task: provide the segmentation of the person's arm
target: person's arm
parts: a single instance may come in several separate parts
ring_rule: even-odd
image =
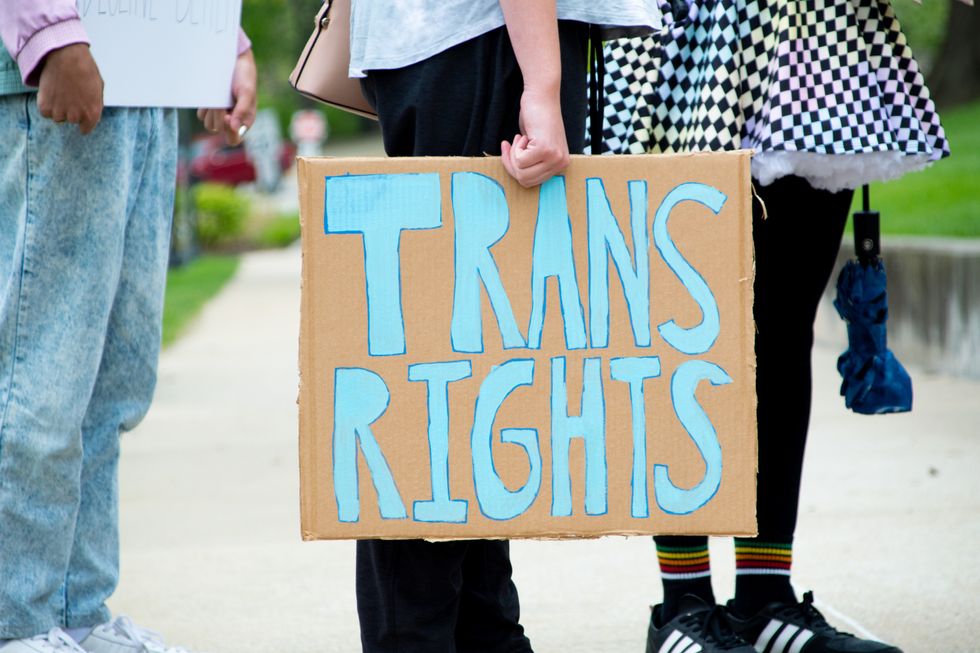
[[[99,121],[103,107],[103,81],[88,46],[89,41],[77,12],[74,0],[1,0],[0,5],[0,37],[9,53],[16,60],[25,84],[38,86],[38,107],[41,115],[57,122],[77,123],[83,135],[89,133]]]
[[[222,132],[228,145],[238,145],[242,140],[243,133],[242,128],[248,129],[254,122],[256,113],[257,91],[257,72],[250,41],[240,28],[238,40],[238,57],[235,64],[232,81],[232,89],[233,106],[231,110],[218,108],[207,109],[203,108],[198,110],[197,114],[207,130],[214,133]]]
[[[520,134],[515,135],[513,143],[505,141],[501,144],[503,164],[509,173],[524,187],[534,187],[560,172],[568,165],[569,155],[560,104],[561,70],[556,4],[555,0],[500,0],[506,26],[524,81],[520,112]]]

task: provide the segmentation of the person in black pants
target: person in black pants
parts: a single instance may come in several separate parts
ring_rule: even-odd
[[[499,155],[507,172],[526,189],[542,183],[568,166],[570,153],[582,152],[587,108],[586,79],[590,26],[621,27],[624,33],[649,33],[660,25],[660,13],[650,0],[446,0],[387,2],[352,1],[350,73],[366,74],[361,87],[377,111],[386,152],[391,156],[470,156]],[[532,650],[519,622],[519,600],[512,580],[508,542],[479,540],[438,543],[376,540],[357,543],[357,598],[363,650],[367,653],[521,653]]]
[[[508,541],[477,540],[434,543],[422,541],[363,540],[357,543],[356,589],[363,650],[367,653],[421,653],[480,652],[521,653],[532,649],[519,621],[519,597],[511,576]],[[525,185],[536,185],[554,173],[532,163],[529,177],[515,167],[523,163],[516,149],[528,144],[516,135],[528,133],[527,117],[521,114],[525,82],[506,28],[498,28],[415,64],[393,70],[371,70],[362,83],[367,98],[376,107],[388,156],[464,156],[501,155],[503,141],[515,140],[506,150],[508,170]],[[561,115],[568,152],[581,153],[584,140],[588,25],[564,20],[558,24],[561,75],[560,90]],[[558,165],[567,164],[567,152]]]

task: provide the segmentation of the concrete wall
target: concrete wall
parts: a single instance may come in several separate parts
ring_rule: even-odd
[[[889,313],[888,332],[889,346],[903,364],[913,365],[927,371],[980,379],[980,240],[969,240],[891,237],[883,239],[882,252],[888,277]],[[836,293],[836,280],[841,266],[854,255],[853,242],[846,236],[834,272],[826,292],[816,321],[816,339],[846,349],[846,330],[831,302]]]

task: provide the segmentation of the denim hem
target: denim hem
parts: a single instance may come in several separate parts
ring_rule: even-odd
[[[30,625],[8,624],[0,624],[0,640],[13,639],[13,640],[33,637],[46,633],[56,627],[60,627],[56,620],[52,620],[44,625],[36,624]]]
[[[70,612],[66,612],[65,621],[63,627],[72,629],[77,628],[85,628],[94,627],[106,623],[111,620],[111,613],[107,607],[104,606],[97,611],[79,616],[72,615]]]
[[[59,623],[54,619],[44,624],[36,623],[30,625],[14,624],[0,624],[0,640],[9,639],[19,639],[32,637],[46,633],[55,627],[70,628],[85,628],[94,627],[107,622],[111,620],[111,612],[104,606],[97,611],[81,616],[66,615],[63,623]]]

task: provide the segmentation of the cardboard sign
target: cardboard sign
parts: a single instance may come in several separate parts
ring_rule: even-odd
[[[228,107],[231,103],[231,80],[236,57],[242,0],[76,0],[77,9],[91,41],[91,50],[105,83],[104,100],[106,106],[155,107]]]
[[[575,157],[565,173],[532,190],[522,189],[507,175],[498,158],[299,159],[303,241],[300,420],[303,538],[481,538],[588,537],[609,534],[751,534],[755,532],[756,435],[749,154],[735,153],[674,156]]]

